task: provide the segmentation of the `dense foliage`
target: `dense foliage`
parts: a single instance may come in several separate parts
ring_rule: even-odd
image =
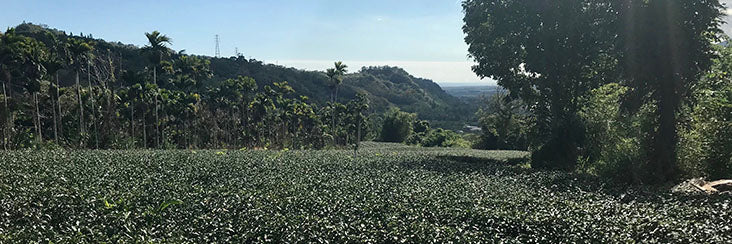
[[[526,108],[525,104],[519,100],[513,99],[503,92],[498,92],[485,99],[483,108],[479,109],[477,116],[482,129],[482,133],[479,141],[472,147],[478,149],[505,150],[528,150],[529,140],[529,131],[533,126],[530,119],[531,117]]]
[[[301,82],[276,81],[261,83],[250,77],[241,75],[230,78],[218,76],[211,64],[212,58],[187,55],[174,52],[166,47],[173,40],[158,32],[145,33],[149,43],[142,49],[112,44],[89,37],[71,35],[29,24],[23,24],[0,35],[0,80],[2,84],[2,119],[0,123],[3,149],[56,146],[82,148],[318,148],[328,145],[349,145],[361,140],[370,133],[367,118],[369,112],[368,93],[356,94],[344,104],[334,101],[318,104],[298,92],[290,85]],[[339,62],[340,68],[337,79],[341,79],[345,72],[345,65]]]
[[[440,128],[431,128],[427,121],[418,120],[413,122],[412,133],[406,138],[405,143],[409,145],[417,145],[425,147],[446,147],[471,148],[471,142],[467,140],[461,135],[453,131]]]
[[[683,119],[680,128],[680,135],[681,141],[679,149],[679,160],[682,171],[691,177],[704,176],[715,178],[732,177],[732,72],[732,47],[717,47],[719,58],[715,59],[711,72],[692,88],[692,101],[686,104],[681,116]]]
[[[389,142],[404,142],[413,132],[413,125],[416,119],[416,114],[404,112],[399,109],[394,107],[385,113],[383,118],[382,123],[380,134],[380,141]]]
[[[583,155],[580,159],[579,170],[624,182],[631,182],[635,183],[642,182],[644,175],[642,175],[643,169],[646,165],[646,152],[641,148],[648,143],[648,130],[653,124],[652,117],[655,107],[651,104],[645,106],[633,115],[623,114],[620,103],[623,98],[627,93],[629,89],[616,83],[611,83],[590,91],[590,95],[583,98],[583,106],[579,114],[586,125],[587,144],[583,149]]]
[[[511,109],[479,115],[483,122],[485,144],[505,143],[506,134],[519,138],[528,132],[528,147],[532,152],[532,166],[572,170],[579,169],[607,175],[621,174],[624,181],[664,183],[678,179],[680,165],[685,176],[731,177],[728,166],[731,151],[725,138],[731,137],[726,121],[729,115],[725,90],[729,83],[721,64],[730,53],[713,48],[721,33],[720,27],[723,7],[718,0],[688,1],[679,0],[521,1],[468,0],[463,3],[465,14],[463,28],[471,57],[478,63],[472,68],[479,76],[492,78],[509,91],[509,98],[520,98],[526,105],[530,119],[513,120],[503,115]],[[529,122],[516,129],[513,121]],[[714,68],[715,57],[722,55],[721,60]],[[680,125],[682,134],[680,144],[677,135]],[[702,164],[700,157],[708,160]]]
[[[607,26],[613,23],[615,16],[605,1],[528,1],[468,0],[463,3],[465,14],[463,28],[471,57],[478,63],[472,68],[480,77],[492,77],[515,98],[520,98],[530,106],[535,117],[536,133],[532,135],[536,143],[532,162],[535,166],[570,169],[574,167],[581,147],[584,142],[584,128],[576,112],[580,109],[579,98],[611,77],[615,61],[608,53],[611,48],[613,32]]]
[[[723,7],[719,0],[699,0],[695,1],[673,0],[656,0],[650,1],[638,0],[611,1],[613,10],[619,14],[616,28],[618,60],[622,69],[620,82],[632,88],[624,104],[632,112],[646,104],[651,103],[655,105],[656,126],[648,127],[649,141],[647,178],[654,182],[664,182],[678,175],[678,168],[676,156],[678,138],[677,134],[678,114],[681,105],[690,95],[689,91],[710,68],[714,55],[713,42],[718,40],[717,35],[721,33],[720,26]]]
[[[0,242],[80,243],[85,242],[188,242],[201,243],[224,242],[410,242],[425,243],[501,241],[527,243],[565,242],[632,242],[655,243],[692,242],[723,243],[732,240],[730,198],[701,198],[649,193],[637,190],[623,190],[602,184],[599,180],[561,172],[538,171],[522,167],[526,153],[507,151],[481,151],[462,149],[429,149],[386,144],[369,143],[356,159],[347,151],[61,151],[16,151],[0,153]]]

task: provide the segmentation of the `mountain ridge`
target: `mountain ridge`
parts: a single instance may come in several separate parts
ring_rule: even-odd
[[[413,76],[401,68],[388,66],[365,67],[357,72],[346,74],[338,93],[338,102],[345,102],[355,97],[359,93],[365,93],[371,102],[372,111],[378,113],[384,112],[390,107],[395,106],[405,111],[416,113],[420,119],[432,121],[442,125],[445,120],[456,125],[472,116],[470,109],[463,101],[447,93],[434,81]],[[203,83],[208,84],[240,76],[255,78],[258,88],[278,82],[287,81],[295,90],[295,96],[307,96],[310,100],[322,105],[327,103],[331,94],[328,77],[321,71],[310,71],[274,64],[268,64],[255,59],[247,59],[243,56],[233,57],[213,57],[202,55],[190,55],[180,52],[172,55],[195,56],[209,61],[213,77]],[[124,70],[143,70],[151,65],[147,57],[141,54],[142,48],[135,45],[108,41],[87,36],[79,36],[67,35],[64,31],[30,23],[22,23],[15,28],[17,33],[32,37],[48,45],[49,39],[47,32],[59,39],[79,38],[95,42],[95,52],[99,55],[116,55]],[[61,74],[61,84],[67,86],[73,84],[69,74]]]

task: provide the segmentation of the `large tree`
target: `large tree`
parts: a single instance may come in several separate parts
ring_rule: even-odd
[[[612,77],[615,60],[611,54],[613,34],[610,27],[615,18],[607,1],[584,0],[467,0],[462,3],[465,13],[463,30],[466,35],[465,40],[469,47],[470,56],[478,63],[472,69],[481,77],[493,78],[509,91],[511,96],[521,98],[537,117],[533,159],[534,166],[544,166],[569,169],[573,168],[584,140],[583,125],[577,113],[580,107],[579,98]]]
[[[648,171],[653,182],[661,183],[672,179],[677,172],[676,160],[677,134],[677,115],[680,105],[687,96],[689,89],[699,80],[702,73],[709,69],[714,55],[712,44],[716,39],[720,29],[723,6],[716,0],[617,0],[617,4],[612,4],[620,17],[617,26],[618,39],[625,84],[633,88],[626,102],[631,111],[638,108],[645,103],[654,103],[656,107],[657,124],[656,128],[651,128],[651,146]]]

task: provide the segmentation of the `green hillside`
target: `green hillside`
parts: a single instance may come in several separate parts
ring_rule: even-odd
[[[439,124],[459,124],[466,120],[470,112],[465,103],[443,91],[437,84],[430,80],[415,77],[398,67],[368,67],[354,73],[347,74],[339,91],[338,102],[345,102],[356,97],[356,93],[366,93],[371,103],[372,112],[380,113],[385,111],[391,106],[396,106],[404,111],[417,113],[420,119],[433,121]],[[243,56],[218,58],[207,56],[196,56],[196,57],[210,61],[210,68],[213,74],[211,78],[203,81],[203,86],[239,76],[247,76],[254,79],[260,89],[267,85],[272,85],[276,82],[287,81],[296,92],[293,97],[306,96],[313,102],[322,105],[330,100],[329,80],[324,72],[299,70],[294,68],[265,63],[255,59],[247,59]],[[122,64],[120,69],[136,71],[141,71],[152,65],[148,57],[141,55],[141,48],[133,45],[111,42],[100,39],[94,39],[92,35],[80,33],[85,36],[74,35],[74,38],[80,38],[94,42],[94,56],[109,56]],[[58,40],[68,39],[71,34],[41,25],[25,23],[14,28],[16,33],[32,37],[50,46],[52,40],[47,33],[51,33]],[[60,77],[61,86],[71,86],[74,81],[72,73],[62,71]],[[181,56],[195,56],[179,52],[171,54],[171,60]]]

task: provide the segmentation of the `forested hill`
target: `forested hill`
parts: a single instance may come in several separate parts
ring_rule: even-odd
[[[392,67],[369,67],[346,75],[338,91],[338,102],[345,102],[353,98],[359,93],[365,93],[370,101],[371,111],[377,113],[385,111],[389,106],[396,106],[405,111],[418,113],[418,118],[446,124],[444,122],[456,124],[466,120],[472,113],[462,101],[448,94],[432,81],[415,77],[400,68]],[[211,77],[201,81],[201,86],[214,85],[223,80],[240,76],[247,76],[255,79],[259,88],[278,82],[287,81],[295,91],[294,97],[307,96],[311,101],[322,105],[329,101],[331,96],[330,81],[325,72],[300,70],[273,64],[267,64],[255,59],[247,59],[243,56],[220,58],[206,56],[194,56],[200,59],[207,60],[210,64]],[[94,56],[111,59],[120,64],[121,69],[131,71],[143,71],[152,65],[150,58],[142,53],[142,48],[132,45],[96,39],[90,34],[78,33],[69,33],[34,24],[24,23],[15,28],[16,33],[34,38],[49,46],[53,46],[52,42],[66,40],[71,36],[93,42],[94,48]],[[74,85],[73,73],[60,71],[61,86]],[[193,56],[185,54],[184,51],[175,52],[171,52],[170,60],[183,56]]]
[[[464,121],[472,114],[464,103],[457,98],[448,94],[435,83],[430,80],[414,77],[401,68],[385,66],[381,67],[364,67],[358,72],[347,74],[344,78],[342,86],[338,89],[338,101],[343,102],[355,98],[357,93],[364,93],[368,95],[373,112],[382,112],[391,106],[396,106],[405,111],[417,113],[420,119],[436,121]],[[248,60],[241,56],[228,58],[217,58],[205,57],[211,60],[211,68],[216,78],[221,79],[236,77],[240,75],[254,78],[260,87],[274,82],[287,81],[299,95],[307,96],[312,100],[320,104],[328,102],[331,95],[328,78],[324,72],[312,71],[305,71],[272,64],[265,64],[260,61],[252,59]]]

